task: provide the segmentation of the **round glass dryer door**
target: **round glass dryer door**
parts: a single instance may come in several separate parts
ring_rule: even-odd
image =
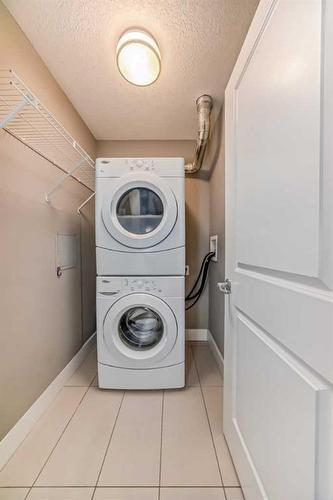
[[[155,246],[166,238],[172,230],[177,220],[178,212],[176,199],[168,183],[154,174],[129,174],[117,179],[110,189],[105,193],[102,208],[102,218],[105,227],[112,237],[125,246],[132,248],[147,248]]]
[[[148,294],[132,293],[121,298],[110,307],[105,316],[103,323],[103,340],[110,356],[110,365],[128,368],[147,368],[154,367],[168,355],[175,345],[178,334],[178,328],[175,316],[168,304],[158,297]]]
[[[155,230],[162,221],[164,212],[163,202],[157,193],[150,189],[143,187],[137,187],[129,190],[122,195],[118,202],[117,209],[117,217],[120,224],[126,231],[135,235],[147,234]]]
[[[119,335],[124,344],[132,349],[139,350],[146,350],[155,347],[161,340],[163,336],[163,320],[157,312],[148,307],[138,306],[129,309],[123,313],[119,323]]]

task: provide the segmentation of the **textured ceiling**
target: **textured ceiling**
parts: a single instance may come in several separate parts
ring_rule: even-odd
[[[259,0],[4,0],[5,4],[97,139],[125,140],[130,139],[194,139],[196,135],[195,98],[204,93],[211,94],[215,101],[214,117],[221,105],[226,84]],[[162,71],[160,77],[151,87],[139,88],[127,83],[118,72],[115,61],[115,49],[119,36],[130,27],[141,27],[152,33],[158,42],[162,57]]]

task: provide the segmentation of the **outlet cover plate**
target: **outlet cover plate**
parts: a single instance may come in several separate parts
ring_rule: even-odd
[[[213,235],[211,236],[210,237],[210,252],[215,252],[215,254],[213,258],[212,256],[212,261],[217,262],[218,258],[218,235]]]

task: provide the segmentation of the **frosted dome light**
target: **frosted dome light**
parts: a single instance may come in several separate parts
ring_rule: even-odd
[[[117,47],[117,62],[118,68],[122,76],[129,82],[135,85],[142,86],[146,86],[151,84],[156,81],[160,73],[161,67],[161,58],[159,49],[157,43],[149,33],[141,30],[127,30],[120,38]]]

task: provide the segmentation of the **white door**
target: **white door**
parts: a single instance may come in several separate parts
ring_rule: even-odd
[[[227,88],[225,102],[226,126],[226,276],[232,283],[231,294],[225,296],[226,308],[224,429],[247,500],[333,500],[333,246],[333,0],[263,0],[260,4]]]

